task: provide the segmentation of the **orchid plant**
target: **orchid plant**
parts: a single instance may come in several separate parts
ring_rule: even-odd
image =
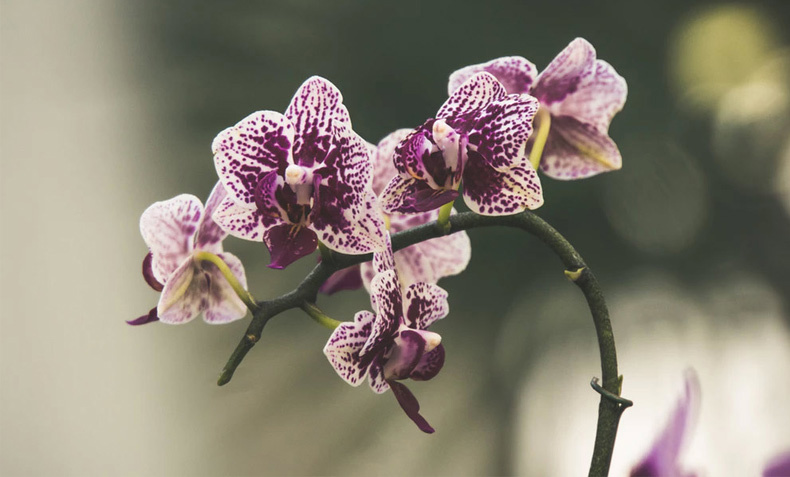
[[[615,347],[606,304],[596,280],[586,263],[562,235],[532,212],[545,203],[538,171],[554,179],[579,179],[621,168],[621,155],[608,133],[609,123],[626,102],[626,82],[581,38],[570,43],[539,75],[533,63],[514,55],[459,69],[450,75],[447,97],[435,115],[413,128],[396,130],[373,146],[355,132],[338,87],[316,75],[299,87],[285,112],[257,111],[218,134],[211,145],[218,181],[204,208],[198,198],[185,194],[150,206],[142,215],[140,228],[149,251],[143,262],[143,278],[161,295],[157,307],[129,324],[140,325],[157,321],[170,324],[186,323],[202,313],[208,323],[225,323],[253,315],[248,329],[220,375],[219,385],[227,384],[246,354],[261,337],[266,322],[289,308],[300,308],[320,324],[332,330],[323,352],[339,376],[353,387],[366,381],[376,394],[391,391],[409,418],[424,432],[434,432],[404,380],[432,380],[443,367],[446,355],[440,336],[427,328],[450,313],[448,293],[436,284],[441,278],[462,273],[471,259],[471,244],[466,230],[490,226],[508,226],[524,230],[544,241],[563,263],[566,275],[587,297],[600,345],[603,386],[595,378],[590,385],[601,395],[598,429],[590,473],[607,474],[620,414],[632,403],[620,396],[622,377],[618,375]],[[319,250],[317,266],[291,293],[259,302],[249,293],[241,260],[222,249],[226,236],[264,243],[269,252],[271,268],[280,269]],[[345,323],[328,317],[317,305],[320,291],[327,294],[363,287],[370,293],[372,311],[361,311]],[[459,197],[469,212],[456,212],[453,207]]]

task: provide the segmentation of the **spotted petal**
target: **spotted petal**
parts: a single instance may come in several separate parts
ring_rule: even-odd
[[[373,359],[368,369],[368,377],[369,385],[372,391],[377,394],[381,394],[390,389],[390,387],[387,381],[384,377],[384,364],[386,360],[383,357],[383,353],[378,353]]]
[[[494,76],[487,72],[482,72],[476,74],[463,83],[459,88],[455,90],[438,111],[436,117],[442,119],[446,118],[463,116],[472,113],[481,109],[493,101],[499,100],[506,96],[505,88]]]
[[[230,197],[226,197],[217,209],[213,215],[213,219],[220,227],[231,235],[245,240],[258,241],[263,241],[265,231],[274,226],[284,223],[283,219],[278,216],[267,215],[256,209],[250,209],[239,204]]]
[[[394,147],[392,154],[392,158],[393,164],[397,171],[403,179],[413,178],[430,182],[434,188],[438,187],[426,169],[426,163],[430,161],[430,156],[435,144],[431,141],[433,120],[429,120],[422,125],[407,133]]]
[[[396,340],[396,345],[393,350],[391,355],[384,366],[384,376],[386,380],[399,379],[406,379],[416,367],[426,350],[427,344],[425,337],[417,330],[403,329],[400,333]]]
[[[484,159],[489,166],[500,172],[506,172],[511,166],[523,153],[528,139],[532,132],[532,124],[534,116],[538,108],[538,103],[536,99],[528,95],[511,95],[500,101],[494,101],[481,110],[472,115],[470,120],[463,119],[451,122],[454,127],[468,129],[469,144],[475,148],[480,157]]]
[[[278,269],[282,269],[299,259],[314,252],[317,247],[317,240],[316,233],[306,227],[285,223],[268,229],[263,233],[263,238],[270,252],[271,259],[270,268]]]
[[[397,329],[403,312],[402,294],[395,270],[388,270],[377,275],[371,283],[371,303],[376,313],[376,319],[369,337],[360,354],[364,355],[379,348],[382,343],[393,335]]]
[[[168,200],[154,203],[145,210],[140,219],[140,228],[142,236],[152,255],[151,268],[154,277],[159,283],[166,285],[170,276],[192,252],[194,244],[194,237],[203,214],[203,205],[197,197],[189,194],[183,194]]]
[[[407,287],[404,293],[404,299],[403,308],[407,326],[420,330],[425,330],[433,323],[439,319],[444,318],[449,312],[449,305],[447,299],[448,295],[446,291],[435,284],[425,283],[421,282],[412,284]]]
[[[627,84],[611,65],[602,60],[596,60],[596,50],[584,39],[578,38],[572,42],[554,59],[540,75],[532,93],[548,108],[553,116],[568,116],[592,125],[600,132],[606,133],[612,118],[624,105],[627,95]]]
[[[622,158],[616,144],[609,138],[607,134],[598,130],[590,124],[581,122],[569,116],[563,116],[552,119],[550,132],[543,153],[543,157],[541,161],[541,169],[547,176],[561,180],[569,180],[587,178],[603,172],[620,169],[622,165]]]
[[[243,318],[247,312],[246,305],[237,295],[224,276],[214,264],[203,262],[202,267],[209,276],[207,291],[205,297],[208,301],[207,308],[204,313],[204,321],[211,324],[225,324]],[[225,252],[218,255],[228,266],[243,288],[247,288],[246,275],[241,261],[233,254]]]
[[[240,204],[249,208],[255,208],[255,190],[260,180],[269,172],[276,171],[281,175],[291,160],[291,147],[294,141],[294,127],[285,115],[272,111],[258,111],[245,118],[235,126],[222,131],[213,143],[215,167],[218,175],[228,194]]]
[[[448,86],[448,95],[452,95],[462,84],[475,74],[485,71],[491,74],[504,86],[507,93],[512,94],[527,93],[537,74],[536,66],[531,62],[520,56],[509,56],[495,59],[484,63],[468,66],[458,70],[450,75]]]
[[[297,91],[286,111],[285,115],[294,126],[296,134],[293,149],[294,163],[311,169],[315,164],[324,162],[332,144],[334,121],[335,117],[341,122],[350,124],[347,110],[341,109],[342,103],[342,96],[340,92],[332,83],[325,79],[317,76],[313,76],[304,82]]]
[[[372,266],[376,274],[391,270],[395,270],[395,264],[391,242],[391,237],[389,233],[386,233],[385,240],[386,245],[383,251],[379,252],[373,254]]]
[[[338,271],[331,275],[322,285],[319,289],[320,292],[329,295],[345,290],[354,290],[363,286],[363,282],[360,270],[360,265],[355,265]]]
[[[536,172],[526,158],[522,158],[506,172],[500,172],[488,166],[487,162],[478,155],[472,152],[469,156],[469,160],[464,175],[464,187],[463,194],[466,205],[473,211],[479,214],[493,216],[514,214],[527,209],[535,209],[543,205],[543,198],[541,184]]]
[[[195,240],[195,244],[196,248],[214,253],[218,253],[222,252],[222,242],[227,234],[212,218],[213,214],[220,206],[227,196],[224,187],[219,181],[213,189],[206,203],[205,211],[201,220]]]
[[[379,205],[371,187],[372,169],[367,144],[347,126],[340,124],[334,131],[333,139],[334,143],[332,152],[326,157],[323,167],[316,169],[315,174],[321,178],[314,207],[310,215],[312,229],[317,233],[320,240],[330,248],[339,252],[349,254],[362,254],[383,249],[385,229]]]
[[[358,386],[364,377],[370,362],[361,358],[360,352],[370,334],[375,315],[368,311],[361,311],[356,314],[353,322],[343,323],[334,330],[323,350],[329,361],[340,377],[353,386]]]

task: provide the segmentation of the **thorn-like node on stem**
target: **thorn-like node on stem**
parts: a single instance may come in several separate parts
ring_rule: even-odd
[[[575,270],[564,270],[565,275],[570,281],[575,282],[580,278],[582,274],[585,269],[586,268],[582,267]]]

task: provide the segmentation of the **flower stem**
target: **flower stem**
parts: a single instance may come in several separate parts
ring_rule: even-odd
[[[342,323],[329,317],[313,303],[305,302],[300,306],[306,313],[318,323],[332,330],[338,327]]]
[[[236,294],[253,314],[258,310],[258,305],[256,301],[248,291],[244,288],[224,261],[218,255],[204,251],[196,251],[193,256],[196,261],[205,261],[214,264],[221,272]]]
[[[437,220],[438,227],[446,234],[450,231],[450,225],[449,221],[451,213],[453,206],[453,200],[441,206]]]
[[[449,217],[447,224],[453,232],[486,227],[503,226],[521,229],[535,236],[551,249],[562,262],[568,278],[582,291],[588,304],[598,341],[602,375],[602,386],[592,386],[600,395],[597,429],[589,476],[603,476],[608,474],[620,417],[630,402],[620,398],[622,377],[618,373],[616,350],[608,309],[603,293],[592,271],[571,244],[554,228],[532,212],[526,211],[522,213],[506,216],[483,216],[470,212],[459,213]],[[289,309],[301,308],[320,323],[333,327],[341,323],[327,317],[313,305],[320,287],[334,272],[372,259],[372,254],[358,255],[346,255],[331,251],[332,260],[322,260],[294,290],[277,298],[260,303],[246,332],[223,369],[218,381],[219,386],[228,383],[242,360],[260,338],[263,329],[268,320]],[[421,242],[447,234],[439,220],[391,235],[393,252]]]
[[[530,162],[535,170],[539,168],[542,155],[549,134],[551,119],[551,114],[544,108],[539,108],[532,123],[537,125],[537,130],[535,134],[535,138],[529,157]]]

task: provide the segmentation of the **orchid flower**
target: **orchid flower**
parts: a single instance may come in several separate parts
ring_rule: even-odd
[[[298,90],[284,114],[272,111],[258,111],[220,133],[212,143],[216,169],[222,183],[229,195],[214,214],[214,219],[227,233],[243,239],[265,242],[270,252],[272,268],[284,268],[294,261],[315,251],[319,239],[329,248],[345,254],[362,254],[384,249],[384,225],[371,185],[371,168],[368,146],[352,129],[348,112],[343,104],[340,91],[326,79],[315,76],[306,81]]]
[[[453,234],[425,241],[411,246],[394,253],[395,264],[403,287],[417,282],[436,283],[441,278],[458,274],[465,270],[471,258],[471,243],[466,232],[462,231]],[[377,195],[381,193],[392,178],[398,174],[393,162],[394,148],[412,132],[408,129],[400,129],[383,138],[377,146],[370,144],[373,161],[373,190]],[[322,292],[331,294],[337,291],[354,289],[364,286],[369,291],[371,282],[376,273],[371,262],[365,263],[338,271],[329,278],[321,288]],[[405,230],[436,220],[439,214],[438,209],[414,214],[405,214],[394,212],[385,216],[389,231],[393,233]]]
[[[536,77],[535,65],[520,56],[505,57],[460,69],[449,77],[448,92],[453,95],[467,79],[481,71],[492,73],[504,85],[508,93],[529,93],[540,101],[540,109],[535,120],[538,132],[527,149],[537,153],[531,155],[534,167],[539,167],[548,176],[560,180],[583,179],[603,172],[620,169],[622,164],[621,154],[607,132],[613,116],[623,108],[627,94],[626,81],[605,61],[596,59],[596,51],[590,43],[581,38],[576,38]],[[541,137],[541,131],[548,131],[547,137]],[[545,146],[537,143],[545,140]]]
[[[416,380],[429,380],[436,376],[444,364],[445,353],[440,335],[426,330],[433,322],[446,316],[449,310],[446,292],[434,284],[416,283],[402,289],[394,264],[391,247],[384,252],[374,253],[373,265],[377,273],[371,283],[371,304],[375,312],[361,311],[356,314],[353,322],[342,323],[334,330],[324,349],[324,353],[338,374],[352,386],[358,386],[367,378],[370,388],[377,394],[391,389],[401,407],[422,431],[430,433],[435,431],[419,413],[419,403],[409,389],[400,381],[409,378]]]
[[[470,77],[460,85],[438,111],[435,118],[430,119],[413,131],[396,146],[394,154],[394,163],[398,173],[387,186],[380,197],[386,212],[412,213],[429,211],[456,200],[462,180],[464,201],[471,210],[484,215],[507,215],[541,206],[543,202],[541,185],[537,174],[523,153],[532,129],[533,118],[538,107],[537,101],[529,95],[515,94],[508,95],[504,86],[489,72],[480,72]]]
[[[189,322],[202,312],[206,322],[214,324],[227,323],[244,317],[247,309],[234,286],[246,289],[246,278],[242,262],[231,253],[223,252],[222,241],[227,235],[210,217],[226,197],[225,189],[218,183],[210,195],[205,208],[198,198],[189,194],[183,194],[168,200],[154,203],[145,210],[140,219],[140,230],[149,250],[143,262],[143,275],[146,281],[154,290],[162,292],[157,306],[147,314],[127,323],[138,325],[160,320],[165,323],[178,324]],[[203,255],[210,259],[216,257],[220,260],[219,265],[209,261],[200,260]],[[235,279],[232,285],[221,269],[232,274]]]

